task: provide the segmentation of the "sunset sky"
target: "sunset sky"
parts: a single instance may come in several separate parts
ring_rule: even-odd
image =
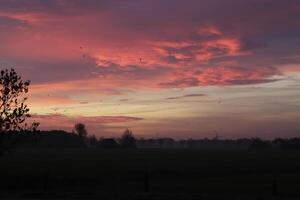
[[[34,120],[41,122],[40,129],[62,129],[71,131],[75,123],[80,122],[86,124],[89,133],[105,137],[118,137],[128,126],[137,137],[213,138],[217,132],[221,138],[256,137],[268,138],[300,136],[300,0],[295,0],[0,0],[0,68],[15,68],[23,78],[32,81],[28,100]]]

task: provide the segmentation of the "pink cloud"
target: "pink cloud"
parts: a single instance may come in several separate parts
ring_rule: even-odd
[[[7,2],[0,11],[0,16],[22,22],[18,24],[10,22],[14,31],[1,30],[0,35],[4,37],[0,50],[0,54],[4,61],[21,69],[34,83],[32,90],[34,93],[50,91],[54,88],[56,92],[86,92],[108,94],[121,94],[125,91],[132,89],[155,90],[164,87],[182,87],[216,85],[230,85],[251,84],[275,81],[272,77],[279,74],[272,63],[260,63],[259,59],[247,59],[248,56],[256,57],[254,46],[260,48],[255,42],[251,42],[254,38],[250,38],[230,26],[226,19],[231,19],[231,10],[227,8],[224,17],[202,15],[192,7],[177,1],[172,4],[174,9],[164,10],[165,3],[151,3],[142,0],[140,3],[130,2],[130,6],[124,7],[122,2],[93,1],[89,4],[79,2],[57,1],[43,3],[41,2],[29,1],[20,6]],[[157,16],[150,15],[146,7],[157,8]],[[205,10],[205,4],[193,1],[193,5]],[[193,20],[189,20],[189,15],[182,15],[178,10],[193,14]],[[266,12],[265,16],[271,19],[278,17]],[[221,66],[225,62],[234,62],[233,66]],[[175,23],[167,23],[171,19],[177,19]],[[245,25],[236,23],[237,28]],[[264,15],[263,11],[259,12],[259,16]],[[279,8],[274,4],[274,10]],[[253,22],[248,25],[253,27]],[[133,10],[138,12],[127,12]],[[236,3],[238,7],[242,5]]]
[[[236,66],[223,66],[207,67],[199,70],[195,69],[191,71],[186,72],[182,71],[174,77],[172,81],[166,82],[162,82],[160,86],[167,87],[187,87],[198,86],[219,85],[235,85],[256,84],[277,81],[277,79],[271,77],[273,76],[282,74],[276,68],[272,67],[267,68],[265,67],[253,69],[245,68]]]

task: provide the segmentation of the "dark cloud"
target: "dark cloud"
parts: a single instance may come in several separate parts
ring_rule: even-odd
[[[172,97],[166,98],[166,100],[174,100],[186,98],[195,97],[202,97],[207,95],[205,94],[187,94],[187,95]]]
[[[141,66],[136,65],[129,65],[123,66],[113,63],[106,62],[105,66],[101,66],[100,64],[95,72],[96,74],[102,77],[113,75],[117,77],[122,78],[122,77],[130,80],[143,79],[150,79],[154,77],[169,73],[172,69],[166,67],[160,66],[155,67],[151,68],[145,68]]]
[[[114,4],[107,0],[74,0],[70,1],[64,0],[27,0],[10,0],[6,1],[2,1],[1,4],[0,11],[3,11],[17,13],[46,13],[56,15],[76,15],[84,13],[90,11],[96,11],[103,10],[110,6]]]
[[[230,80],[226,81],[226,84],[229,85],[244,85],[255,84],[259,84],[273,82],[280,80],[281,79],[250,79],[252,80],[240,79],[241,80],[237,79],[233,79],[235,80]]]
[[[130,100],[131,99],[128,99],[124,98],[126,99],[119,99],[119,101],[124,102],[126,102]]]
[[[143,118],[126,116],[75,116],[71,117],[66,115],[60,114],[44,114],[46,115],[33,114],[32,117],[32,119],[50,120],[52,119],[59,118],[67,120],[80,121],[86,122],[89,123],[118,123],[132,121],[139,120],[143,120]]]
[[[25,22],[27,21],[21,20],[19,20],[3,16],[0,15],[0,27],[5,28],[19,26],[26,26],[29,25]]]
[[[171,88],[177,87],[181,88],[188,87],[199,86],[199,80],[196,78],[191,77],[187,78],[177,78],[176,80],[169,82],[160,83],[159,85],[162,87]]]
[[[251,40],[243,39],[241,39],[242,43],[241,41],[241,50],[244,51],[254,50],[259,48],[266,47],[266,44],[264,42]]]
[[[17,62],[13,61],[7,66],[13,66],[21,72],[26,78],[30,78],[34,84],[46,83],[66,81],[82,79],[87,79],[97,77],[96,73],[98,69],[96,64],[92,63],[86,63],[81,60],[69,61],[59,61],[55,62],[51,61],[23,61],[21,60]]]

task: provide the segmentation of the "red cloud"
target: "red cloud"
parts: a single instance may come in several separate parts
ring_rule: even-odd
[[[12,2],[5,3],[0,10],[0,16],[5,17],[5,24],[9,24],[14,28],[7,30],[1,28],[0,35],[0,56],[10,64],[19,68],[34,82],[33,91],[38,92],[45,92],[55,88],[54,90],[62,93],[71,92],[80,92],[108,94],[120,94],[132,89],[154,90],[163,87],[182,87],[216,85],[233,85],[263,83],[276,80],[272,77],[279,74],[278,69],[263,66],[275,66],[268,58],[266,63],[260,63],[256,57],[254,50],[261,46],[246,35],[234,31],[245,24],[236,24],[236,28],[226,26],[228,22],[224,19],[223,24],[223,15],[214,15],[202,16],[199,10],[194,10],[194,6],[200,8],[205,7],[205,3],[195,2],[191,4],[179,2],[172,4],[174,8],[165,13],[166,3],[150,3],[144,0],[138,5],[142,7],[130,6],[123,7],[123,2],[112,3],[107,1],[93,2],[89,4],[78,2],[54,1],[49,4],[30,0],[20,6]],[[148,6],[157,8],[158,16],[148,15]],[[234,66],[221,66],[224,61],[236,61]],[[232,10],[227,8],[224,17],[231,19]],[[182,15],[179,10],[189,11],[194,20],[190,20],[189,15]],[[171,19],[177,19],[175,23],[167,23]],[[269,13],[268,17],[272,19],[277,17]],[[250,55],[254,55],[252,60],[246,58]],[[242,6],[238,2],[236,6]],[[135,5],[134,1],[129,4]],[[274,6],[275,11],[279,8]],[[138,12],[128,12],[133,10]]]
[[[207,67],[203,69],[195,70],[184,72],[184,71],[179,74],[175,75],[172,81],[166,82],[162,82],[160,85],[164,87],[188,87],[197,86],[220,85],[237,85],[254,84],[265,83],[270,82],[278,80],[271,77],[275,75],[280,75],[280,72],[276,68],[272,67],[266,68],[267,67],[261,68],[256,68],[252,69],[232,66],[218,66],[216,67]]]

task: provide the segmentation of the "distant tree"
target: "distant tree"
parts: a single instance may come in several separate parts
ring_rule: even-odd
[[[285,150],[300,149],[300,138],[288,138],[290,139],[286,139],[282,141],[280,147]]]
[[[265,141],[261,140],[263,139],[257,138],[253,138],[251,142],[250,148],[253,149],[262,149],[270,147],[270,146],[269,142]]]
[[[76,134],[79,136],[84,138],[87,137],[87,133],[88,135],[85,125],[81,123],[77,123],[76,125],[75,123],[74,129]]]
[[[285,144],[285,140],[280,138],[276,138],[272,141],[272,145],[276,147],[283,148],[281,147]]]
[[[97,146],[100,148],[118,148],[119,146],[119,145],[114,138],[101,138],[99,141]]]
[[[93,146],[93,147],[97,146],[98,141],[95,135],[92,135],[88,137],[88,141],[89,145]]]
[[[136,148],[136,140],[131,130],[128,129],[127,128],[121,137],[120,142],[121,147],[126,148]]]
[[[26,103],[27,97],[23,97],[29,90],[30,80],[23,81],[14,69],[9,69],[11,70],[5,69],[7,70],[1,70],[0,75],[0,132],[15,131],[21,131],[26,130],[35,131],[39,125],[39,123],[34,122],[31,126],[27,126],[27,123],[25,123],[26,118],[30,118],[29,109]]]

